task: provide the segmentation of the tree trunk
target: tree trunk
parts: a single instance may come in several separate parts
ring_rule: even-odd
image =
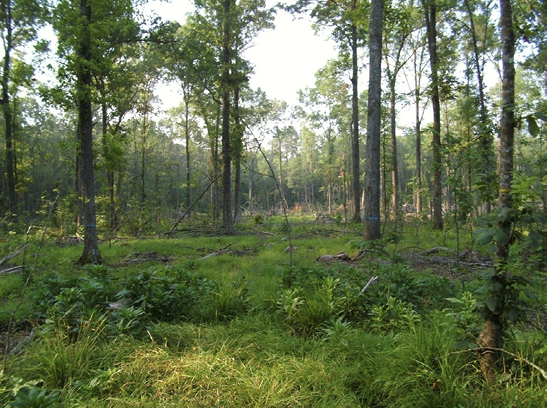
[[[502,110],[500,126],[500,169],[499,208],[505,211],[512,208],[512,199],[511,195],[513,172],[515,113],[515,70],[514,65],[515,43],[515,35],[513,27],[511,0],[500,0],[500,20],[502,47],[503,74],[502,83]],[[502,346],[504,329],[501,318],[505,305],[504,293],[507,285],[506,278],[506,270],[510,247],[510,238],[506,244],[497,243],[495,256],[496,260],[494,273],[490,280],[499,288],[494,294],[496,307],[488,310],[488,314],[478,341],[479,347],[489,347],[498,348]],[[499,359],[499,352],[491,351],[480,355],[481,367],[484,376],[490,381],[495,380],[496,364]],[[509,237],[511,236],[512,222],[508,216],[498,223],[498,228]]]
[[[241,164],[243,144],[242,140],[243,136],[243,131],[240,118],[239,103],[239,97],[240,89],[238,85],[234,92],[235,129],[233,133],[234,171],[234,222],[236,223],[240,221],[241,217]]]
[[[91,20],[91,9],[86,0],[81,0],[80,8],[84,26],[83,34],[78,51],[77,78],[78,135],[80,146],[80,169],[81,183],[83,194],[84,250],[79,260],[79,264],[100,263],[101,259],[99,252],[96,222],[95,203],[93,155],[93,117],[91,96],[92,76],[90,71],[91,59],[91,35],[89,29],[89,24]]]
[[[397,151],[396,126],[396,112],[395,75],[390,84],[390,115],[391,151],[392,191],[392,209],[393,219],[396,219],[399,208],[399,185],[398,174]]]
[[[442,201],[442,170],[441,147],[441,123],[440,119],[441,113],[439,90],[438,71],[437,43],[436,20],[436,5],[435,0],[423,0],[428,38],[431,72],[431,100],[433,111],[433,130],[432,139],[433,161],[433,229],[443,230]]]
[[[472,37],[475,67],[477,78],[479,95],[480,111],[480,125],[481,143],[484,173],[487,179],[490,179],[489,175],[494,171],[492,153],[492,130],[489,125],[488,114],[484,92],[484,87],[482,70],[480,62],[480,55],[478,47],[478,41],[476,37],[476,33],[473,13],[470,5],[469,0],[465,0],[465,5],[468,12],[470,23],[470,30]],[[491,213],[491,203],[489,193],[486,198],[486,213]]]
[[[367,130],[366,168],[365,181],[365,192],[366,196],[364,218],[364,240],[376,240],[381,238],[380,217],[380,146],[381,124],[381,77],[382,43],[383,11],[384,4],[382,0],[372,0],[371,5],[370,28],[370,63],[368,105]]]
[[[230,234],[233,232],[233,221],[231,207],[231,158],[230,123],[230,87],[231,83],[230,66],[231,59],[230,54],[231,50],[230,43],[230,18],[231,0],[223,0],[223,29],[222,52],[221,60],[222,66],[222,142],[222,218],[223,229],[225,233]]]
[[[13,46],[12,29],[12,16],[11,1],[3,2],[4,23],[6,30],[6,35],[4,45],[4,59],[2,81],[2,101],[5,131],[6,149],[5,153],[8,194],[8,203],[9,219],[16,219],[18,212],[16,185],[16,170],[15,149],[12,112],[10,103],[9,84],[11,69],[11,51]]]
[[[190,153],[190,143],[189,120],[189,109],[190,99],[189,93],[184,89],[185,118],[185,124],[184,128],[185,134],[185,144],[186,164],[185,168],[186,172],[186,208],[189,209],[191,205],[192,201],[191,192],[191,167],[190,162],[191,158]],[[190,217],[190,213],[188,216]]]
[[[360,142],[359,133],[359,116],[358,93],[358,75],[357,34],[357,28],[356,24],[352,24],[351,28],[352,68],[352,139],[352,169],[353,205],[354,209],[352,221],[357,222],[361,222],[360,195],[361,195],[360,180],[360,159],[359,146]],[[352,9],[355,9],[357,1],[353,0]]]
[[[420,104],[420,90],[416,88],[415,119],[415,126],[416,144],[415,148],[416,162],[416,173],[415,175],[416,179],[415,184],[416,182],[416,211],[419,215],[423,210],[422,205],[422,185],[421,162],[421,129]]]
[[[107,160],[105,172],[109,197],[109,222],[111,230],[114,231],[117,225],[116,205],[114,183],[114,170],[110,166],[111,164]],[[102,126],[103,146],[104,154],[108,155],[109,146],[108,145],[109,142],[107,138],[108,127],[107,106],[105,101],[104,86],[104,80],[101,84],[101,88],[103,99],[101,103],[102,119]]]

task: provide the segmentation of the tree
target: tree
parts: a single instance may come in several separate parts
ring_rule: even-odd
[[[95,187],[93,141],[93,103],[97,101],[97,85],[93,79],[102,75],[112,63],[110,52],[111,47],[121,46],[119,32],[134,35],[133,9],[131,0],[60,0],[54,11],[53,27],[58,34],[58,53],[65,60],[58,72],[58,77],[65,91],[73,101],[78,114],[77,141],[77,175],[78,191],[81,197],[84,233],[84,249],[79,261],[82,264],[102,262],[98,247],[95,201]]]
[[[320,137],[318,141],[321,152],[320,160],[324,164],[318,170],[323,179],[326,191],[328,213],[332,215],[335,196],[336,173],[345,173],[349,171],[344,164],[345,145],[337,151],[338,145],[352,142],[348,140],[351,136],[348,124],[352,121],[352,108],[349,93],[350,87],[343,76],[344,62],[338,59],[328,61],[324,67],[317,71],[315,75],[316,79],[314,88],[304,90],[299,92],[300,98],[299,116],[305,121],[306,125],[316,130]],[[345,195],[342,201],[345,209],[347,201]]]
[[[433,112],[432,147],[433,147],[433,228],[441,230],[443,227],[442,204],[442,177],[441,134],[441,111],[439,89],[438,60],[437,51],[437,15],[436,0],[422,0],[424,9],[427,32],[429,53],[430,57],[431,79],[431,101]]]
[[[370,28],[370,37],[369,42],[370,50],[368,108],[365,186],[364,239],[368,241],[381,239],[380,216],[380,147],[381,125],[381,77],[382,43],[383,12],[384,6],[383,0],[372,0],[371,5]]]
[[[411,33],[412,23],[411,7],[401,4],[401,9],[391,8],[387,14],[386,40],[384,42],[384,56],[386,63],[386,73],[389,84],[390,95],[390,123],[391,145],[392,200],[392,211],[395,218],[399,208],[399,182],[397,148],[396,125],[396,103],[397,99],[396,88],[398,74],[404,66],[410,57],[405,60],[402,56],[402,52]]]
[[[498,349],[502,347],[504,330],[502,317],[505,308],[507,284],[507,265],[511,243],[510,239],[514,221],[511,215],[512,206],[512,190],[513,172],[515,117],[515,71],[514,62],[516,37],[514,30],[511,0],[500,0],[500,23],[501,31],[503,72],[502,81],[502,109],[500,125],[500,149],[499,216],[498,228],[506,239],[496,241],[495,264],[495,270],[490,279],[492,287],[497,288],[492,293],[486,313],[486,317],[481,333],[477,342],[480,347],[491,348],[488,352],[480,354],[482,372],[487,379],[493,380],[495,375],[495,365],[500,358]]]
[[[12,107],[11,95],[14,91],[12,87],[12,80],[13,52],[18,49],[22,49],[26,44],[36,38],[37,29],[45,17],[45,10],[41,1],[37,0],[3,0],[0,5],[0,34],[3,45],[1,84],[2,92],[0,102],[4,119],[5,141],[6,148],[5,153],[8,203],[7,207],[10,219],[17,216],[18,210],[16,185],[17,165],[13,126],[14,118]]]
[[[343,55],[348,57],[348,67],[351,72],[352,97],[351,143],[352,183],[353,221],[361,223],[361,193],[360,180],[361,176],[360,165],[359,105],[358,82],[359,67],[358,56],[358,50],[362,46],[365,35],[364,27],[366,26],[368,11],[368,2],[353,0],[318,2],[307,0],[300,0],[288,9],[299,13],[312,7],[311,14],[317,21],[318,25],[332,29],[332,36],[339,45]]]

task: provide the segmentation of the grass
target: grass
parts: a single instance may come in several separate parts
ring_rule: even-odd
[[[272,219],[235,237],[193,237],[130,239],[100,245],[101,254],[109,267],[103,270],[79,268],[72,262],[80,256],[80,246],[59,247],[47,242],[36,261],[35,273],[18,320],[31,319],[40,332],[21,355],[10,357],[0,380],[0,403],[11,401],[16,387],[56,389],[67,407],[408,407],[540,407],[547,401],[546,383],[536,370],[510,357],[504,360],[497,384],[484,384],[474,353],[453,353],[470,342],[481,319],[470,309],[470,294],[462,295],[461,281],[431,275],[433,270],[412,271],[406,264],[392,264],[389,258],[368,257],[350,266],[318,264],[315,260],[319,255],[358,252],[351,242],[360,239],[359,230],[350,225],[322,226],[304,218],[294,229],[293,275],[289,276],[290,266],[282,220]],[[543,367],[547,366],[546,336],[539,329],[520,324],[510,331],[505,347]],[[132,293],[133,309],[125,308],[125,315],[99,307],[101,293],[113,300],[118,292],[129,287],[146,289],[146,307],[139,293]],[[0,292],[3,312],[9,309],[10,299],[16,299],[22,288],[21,276],[0,277]],[[420,248],[455,245],[452,231],[434,234],[421,226]],[[383,249],[389,254],[401,254],[401,248],[414,248],[416,229],[406,225],[398,243],[386,242]],[[153,252],[172,259],[167,266],[157,260],[124,265],[133,253]],[[37,306],[31,302],[38,289],[57,306],[42,309],[49,321],[36,320]],[[539,294],[533,311],[544,317],[545,278],[539,274],[534,292]],[[59,295],[48,292],[44,278],[51,276],[51,288],[66,285],[70,290]],[[185,308],[181,309],[172,286],[182,282]],[[471,273],[466,279],[466,290],[480,287],[479,279]],[[358,294],[372,274],[380,278],[362,295]],[[204,256],[229,245],[230,252],[200,260]],[[475,248],[467,233],[461,237],[462,248]],[[174,316],[167,307],[182,311],[183,317]],[[465,302],[449,302],[444,299],[467,297]],[[134,317],[133,327],[119,319]],[[199,277],[200,288],[192,286],[194,277]]]

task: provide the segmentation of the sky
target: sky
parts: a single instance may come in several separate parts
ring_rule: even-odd
[[[299,90],[315,86],[315,73],[324,66],[327,61],[336,57],[337,53],[334,42],[328,38],[326,33],[316,36],[311,26],[312,22],[309,18],[296,20],[288,13],[278,9],[275,22],[276,28],[261,32],[254,42],[254,46],[247,50],[244,55],[254,66],[254,73],[250,79],[250,86],[254,89],[261,88],[270,99],[284,100],[291,105],[296,105],[298,100],[297,94]],[[155,12],[163,18],[174,20],[184,23],[186,14],[192,11],[192,2],[188,0],[174,0],[170,3],[156,1],[148,2],[147,9]],[[177,89],[170,85],[163,85],[159,91],[165,109],[178,104],[181,100]],[[273,6],[277,1],[268,0],[268,6]]]

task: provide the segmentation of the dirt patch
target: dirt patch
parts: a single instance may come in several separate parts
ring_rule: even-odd
[[[7,352],[8,354],[14,350],[14,349],[19,347],[22,342],[29,338],[33,329],[33,325],[29,321],[13,322],[10,329],[8,322],[0,322],[0,351],[2,354]],[[10,333],[8,334],[8,329]]]

